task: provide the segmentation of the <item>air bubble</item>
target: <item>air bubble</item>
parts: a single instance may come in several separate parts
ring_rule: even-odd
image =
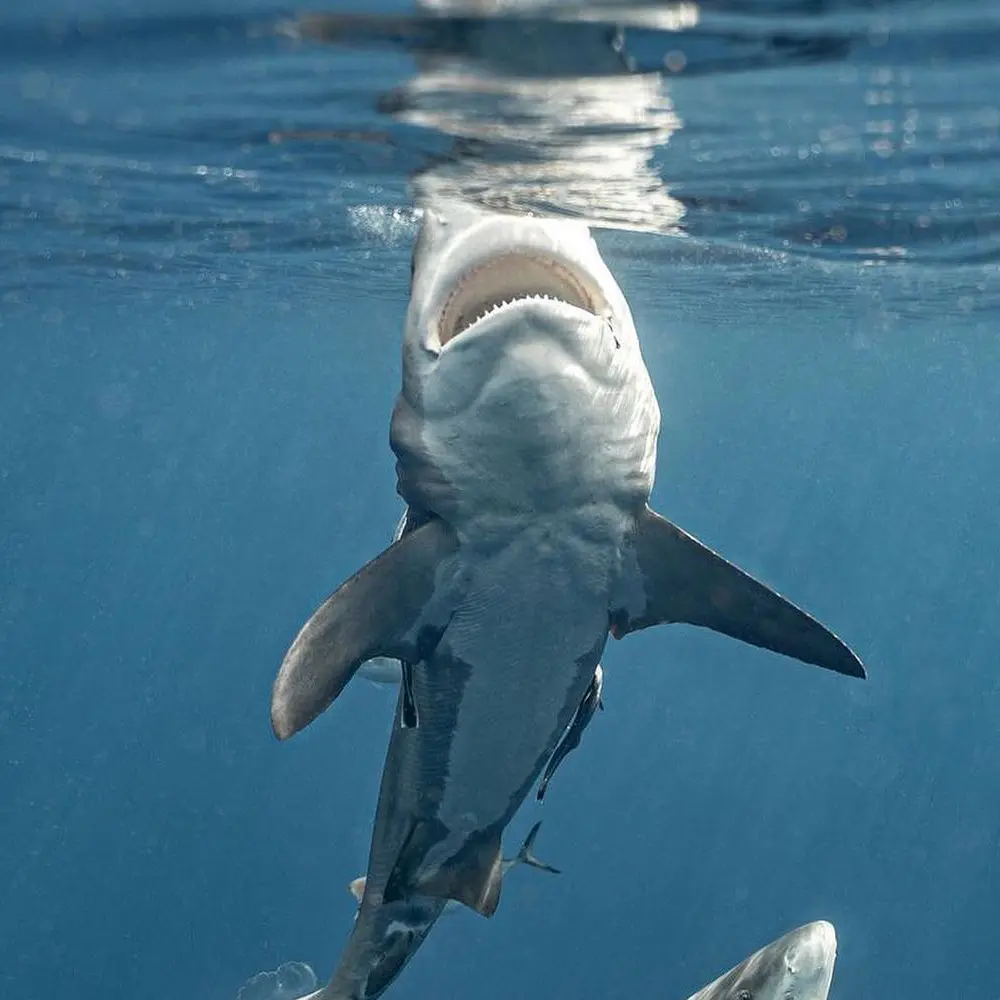
[[[281,965],[274,971],[261,972],[248,979],[237,993],[236,1000],[297,1000],[317,991],[317,978],[310,966],[300,962],[289,962]]]

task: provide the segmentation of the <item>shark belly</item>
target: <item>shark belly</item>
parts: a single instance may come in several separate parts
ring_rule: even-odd
[[[414,822],[422,823],[428,832],[403,861],[409,885],[422,885],[458,858],[471,841],[498,839],[542,770],[591,682],[606,641],[608,624],[607,597],[616,554],[557,525],[537,521],[477,565],[464,595],[432,656],[413,667],[413,691],[418,721],[417,728],[393,733],[393,741],[412,740],[409,764]]]
[[[543,303],[528,304],[517,321],[466,342],[460,336],[439,359],[435,381],[414,394],[405,381],[394,412],[391,439],[397,458],[398,491],[410,507],[446,522],[459,541],[461,590],[433,652],[412,665],[412,690],[417,722],[412,738],[420,795],[413,821],[419,828],[396,864],[397,883],[425,887],[489,914],[497,899],[465,890],[489,884],[483,867],[499,850],[500,836],[547,762],[591,683],[608,635],[610,602],[620,580],[625,544],[652,486],[659,413],[644,369],[631,370],[623,392],[614,329],[601,318],[569,319]],[[574,352],[582,322],[588,327],[587,342],[600,363]]]
[[[539,519],[562,523],[564,534],[583,527],[586,508],[594,506],[598,535],[610,536],[606,513],[638,515],[653,484],[659,412],[645,369],[635,372],[624,390],[613,372],[594,370],[573,356],[564,343],[568,331],[541,312],[477,344],[475,358],[463,359],[467,348],[459,338],[444,359],[434,388],[415,395],[404,385],[392,417],[391,442],[397,457],[397,490],[410,506],[444,519],[455,529],[463,547],[483,548],[504,543]],[[594,318],[592,337],[598,349],[614,354],[612,328]]]

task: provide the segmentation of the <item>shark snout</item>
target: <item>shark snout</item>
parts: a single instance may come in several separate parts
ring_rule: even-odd
[[[794,942],[790,945],[785,958],[787,969],[793,980],[804,988],[811,990],[821,984],[828,987],[831,980],[836,957],[837,945],[836,933],[832,923],[822,920],[811,923],[800,929]],[[811,997],[813,992],[805,992],[802,996]]]

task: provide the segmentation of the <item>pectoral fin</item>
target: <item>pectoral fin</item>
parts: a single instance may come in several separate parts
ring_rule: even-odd
[[[645,603],[643,607],[627,608],[613,615],[612,633],[617,637],[660,623],[685,623],[706,627],[751,644],[847,675],[862,678],[866,676],[863,664],[851,649],[815,619],[699,542],[669,521],[647,508],[639,519],[634,548]]]
[[[459,548],[455,534],[442,522],[434,519],[402,537],[338,588],[313,615],[299,633],[285,657],[274,683],[271,705],[271,724],[278,739],[286,739],[308,725],[335,700],[362,663],[378,655],[405,659],[412,651],[406,647],[434,593],[436,571],[443,561]]]

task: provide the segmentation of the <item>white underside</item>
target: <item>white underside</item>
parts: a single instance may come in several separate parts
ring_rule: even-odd
[[[523,512],[526,523],[542,513],[567,514],[620,493],[628,482],[637,482],[636,493],[648,492],[652,482],[657,411],[640,384],[623,398],[619,385],[596,379],[557,341],[525,336],[506,346],[503,359],[486,357],[480,370],[468,373],[473,383],[460,390],[469,403],[453,414],[447,413],[442,398],[455,392],[458,373],[436,385],[431,404],[441,403],[440,415],[426,421],[420,436],[427,455],[444,480],[453,485],[453,494],[461,508],[457,519],[485,524],[491,512]],[[454,524],[461,536],[464,525]]]
[[[469,836],[512,815],[512,804],[544,764],[588,687],[607,636],[609,604],[618,584],[625,538],[652,485],[659,410],[640,354],[618,348],[614,329],[605,319],[561,302],[530,300],[496,311],[447,345],[422,382],[416,403],[398,408],[396,447],[406,501],[445,517],[458,536],[466,584],[434,659],[414,666],[414,692],[418,705],[447,697],[432,673],[455,661],[468,666],[446,759],[438,762],[446,779],[435,793],[435,815],[451,833],[425,858],[425,872],[456,853]]]

